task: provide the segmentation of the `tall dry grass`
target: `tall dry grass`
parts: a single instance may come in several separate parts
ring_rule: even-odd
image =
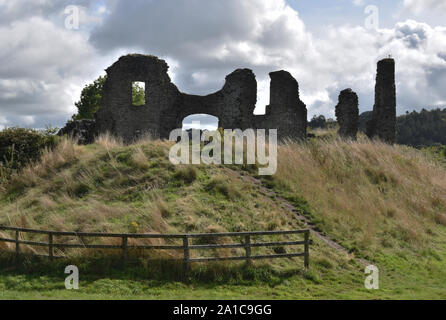
[[[65,139],[52,151],[45,151],[40,162],[29,166],[13,177],[9,184],[0,191],[3,196],[0,224],[61,231],[165,233],[174,233],[184,229],[200,232],[213,225],[235,230],[297,228],[296,219],[282,210],[269,198],[259,194],[254,185],[239,181],[239,175],[232,170],[219,166],[173,167],[167,158],[170,143],[145,137],[128,146],[108,133],[98,138],[94,145],[79,146],[72,139]],[[329,139],[315,139],[306,143],[289,142],[279,147],[278,170],[275,176],[267,180],[275,190],[299,206],[306,200],[305,211],[318,227],[347,247],[365,252],[379,248],[395,248],[403,246],[425,247],[437,233],[445,230],[446,218],[446,170],[414,149],[364,140],[352,142]],[[167,185],[173,178],[179,185]]]
[[[123,146],[123,142],[122,139],[113,135],[109,132],[100,135],[96,138],[95,143],[100,146],[106,149],[107,150],[113,149],[114,148]]]
[[[15,174],[7,184],[3,185],[1,190],[3,203],[0,224],[28,228],[44,230],[116,233],[134,232],[141,233],[169,233],[169,226],[164,218],[169,214],[167,205],[156,192],[143,206],[135,206],[130,202],[117,202],[122,195],[131,193],[133,186],[119,185],[123,181],[133,181],[137,185],[139,179],[149,167],[150,157],[167,154],[165,142],[152,140],[148,135],[131,145],[124,145],[123,141],[107,133],[98,137],[93,145],[79,146],[76,140],[64,137],[53,150],[45,150],[39,162],[28,165],[19,173]],[[153,245],[166,244],[162,239],[144,239],[142,240],[132,240],[130,244]],[[128,163],[120,163],[116,156],[120,154],[131,154]],[[79,243],[80,239],[60,237],[59,243]],[[44,236],[30,234],[26,240],[47,241]],[[113,239],[96,239],[96,244],[115,244]],[[70,250],[70,254],[87,254],[86,250]],[[29,253],[34,247],[24,245],[23,250]],[[176,253],[158,252],[170,256]],[[45,248],[36,249],[45,254]],[[11,233],[7,238],[14,237]]]
[[[21,172],[14,174],[9,182],[9,188],[11,189],[29,187],[37,186],[42,182],[42,178],[46,177],[60,169],[60,168],[77,160],[83,149],[77,145],[76,141],[70,138],[63,138],[53,150],[49,150],[47,149],[43,151],[40,161],[30,164],[24,168]]]
[[[275,187],[292,200],[294,196],[303,197],[309,204],[311,217],[323,231],[347,244],[352,248],[371,250],[381,247],[395,247],[407,244],[416,246],[429,241],[432,234],[440,224],[446,211],[446,169],[416,150],[401,146],[392,146],[379,142],[365,140],[358,142],[335,140],[314,140],[307,143],[295,143],[291,142],[279,147],[278,171],[274,179]]]

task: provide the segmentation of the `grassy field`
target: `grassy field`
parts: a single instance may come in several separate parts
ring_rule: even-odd
[[[0,256],[0,299],[315,299],[446,299],[446,171],[443,164],[425,153],[407,147],[387,145],[362,139],[358,142],[344,142],[334,139],[332,133],[322,132],[319,137],[306,143],[288,143],[279,147],[279,170],[273,177],[256,177],[257,166],[173,166],[168,159],[169,142],[143,140],[126,147],[111,137],[102,137],[94,145],[80,146],[64,139],[53,152],[46,152],[39,163],[27,168],[0,187],[0,224],[31,228],[65,231],[150,233],[209,232],[301,229],[305,227],[295,214],[284,208],[278,197],[283,197],[303,215],[314,223],[315,228],[343,246],[349,253],[335,250],[316,237],[312,237],[310,270],[304,270],[302,259],[297,258],[260,263],[249,266],[242,264],[196,264],[188,276],[182,274],[181,267],[147,262],[148,253],[132,252],[132,261],[125,265],[112,252],[75,250],[55,253],[66,256],[65,260],[50,264],[32,259],[24,259],[17,270],[7,254]],[[372,261],[380,270],[380,290],[366,290],[364,268],[358,257]],[[64,269],[69,263],[79,266],[81,283],[78,291],[65,290]],[[179,258],[182,254],[159,251],[149,258]],[[265,192],[263,188],[242,176],[259,178],[270,192]],[[238,254],[237,249],[211,253],[223,256]],[[40,249],[22,246],[27,253],[39,253]],[[0,243],[0,250],[12,251],[13,247]],[[272,253],[273,249],[267,248],[254,253]],[[146,244],[163,244],[145,239]],[[58,241],[72,242],[76,240],[67,238]],[[25,240],[39,240],[38,235]],[[223,237],[222,244],[231,241]],[[4,232],[1,236],[12,236]]]

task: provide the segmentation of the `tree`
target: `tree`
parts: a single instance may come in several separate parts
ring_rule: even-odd
[[[317,116],[315,115],[309,123],[309,127],[313,129],[320,128],[326,128],[327,122],[325,116],[321,115]]]
[[[145,105],[146,101],[145,96],[145,88],[141,86],[136,82],[135,81],[132,85],[132,102],[134,106],[141,106]]]
[[[446,110],[436,109],[428,111],[422,108],[421,112],[411,112],[401,116],[397,117],[397,142],[400,144],[404,144],[416,147],[421,146],[433,146],[438,144],[442,145],[446,145]]]
[[[106,76],[101,76],[92,83],[85,86],[81,94],[80,101],[76,102],[75,105],[78,109],[78,113],[72,116],[72,120],[94,119],[94,115],[99,109],[101,105],[103,89],[106,80]],[[136,82],[132,83],[132,97],[133,105],[138,106],[145,105],[145,89]]]
[[[78,110],[77,114],[73,115],[73,120],[92,119],[94,118],[94,115],[98,110],[101,104],[103,87],[106,80],[106,76],[102,76],[97,79],[91,84],[86,85],[82,91],[80,101],[75,103]]]

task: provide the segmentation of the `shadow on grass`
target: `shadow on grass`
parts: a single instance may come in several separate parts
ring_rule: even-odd
[[[192,264],[190,271],[186,272],[182,261],[164,260],[130,259],[126,261],[119,257],[108,256],[106,257],[70,259],[58,259],[54,261],[50,261],[46,258],[31,256],[21,256],[17,261],[13,254],[1,253],[0,258],[0,275],[6,277],[21,277],[21,283],[32,283],[40,281],[44,278],[46,282],[63,283],[68,274],[64,273],[66,267],[70,265],[78,266],[80,277],[85,285],[96,281],[106,279],[143,282],[150,282],[150,287],[160,287],[170,283],[181,283],[198,286],[202,288],[212,288],[219,285],[241,285],[266,284],[273,286],[279,285],[288,279],[296,275],[305,276],[306,271],[293,268],[278,271],[266,264],[228,263],[218,262],[220,263]],[[14,283],[9,283],[10,289],[20,289],[21,285],[15,287]]]

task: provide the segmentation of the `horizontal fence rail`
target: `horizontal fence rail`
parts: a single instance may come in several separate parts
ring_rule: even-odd
[[[211,233],[195,234],[128,234],[106,233],[70,232],[46,231],[22,228],[0,226],[0,231],[7,231],[14,232],[14,239],[0,237],[0,242],[11,243],[15,243],[15,252],[17,259],[21,253],[20,248],[21,245],[48,247],[48,255],[43,255],[51,260],[55,258],[63,258],[54,254],[54,248],[60,249],[64,248],[69,249],[117,249],[122,250],[122,255],[123,259],[128,259],[129,250],[139,249],[154,250],[182,250],[184,256],[183,260],[185,269],[189,271],[191,262],[227,261],[229,260],[236,261],[245,260],[250,264],[252,260],[303,257],[305,268],[309,268],[309,260],[310,230],[272,231],[244,232]],[[121,245],[76,244],[72,244],[56,243],[53,238],[61,236],[70,236],[78,238],[121,238]],[[240,248],[245,250],[245,255],[241,256],[219,257],[206,257],[192,258],[190,253],[192,250],[233,249]],[[263,255],[252,255],[251,248],[268,247],[284,247],[286,246],[303,246],[303,252],[293,253],[286,253]],[[174,239],[178,240],[182,239],[182,245],[129,245],[128,239]],[[223,237],[235,238],[236,237],[243,238],[245,242],[226,244],[204,244],[194,245],[190,243],[190,239],[200,239],[221,238]],[[300,241],[282,241],[260,242],[252,242],[254,236],[260,236],[295,235],[297,234],[303,235],[304,239]],[[28,241],[20,240],[20,234],[39,234],[48,236],[48,242]]]

